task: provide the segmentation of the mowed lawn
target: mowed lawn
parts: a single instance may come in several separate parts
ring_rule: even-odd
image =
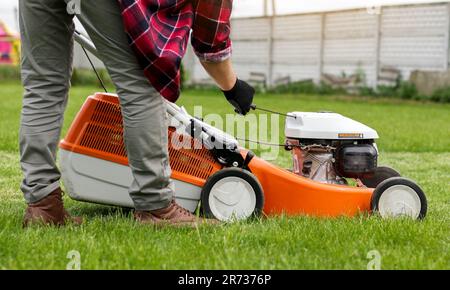
[[[220,226],[203,226],[196,230],[166,228],[160,229],[139,225],[132,220],[130,212],[116,208],[77,202],[65,197],[67,208],[73,213],[82,215],[86,221],[83,226],[60,228],[37,227],[22,229],[21,224],[25,205],[19,186],[22,177],[19,166],[17,144],[22,89],[19,84],[0,84],[0,269],[64,269],[70,261],[67,257],[69,251],[75,250],[81,254],[81,269],[366,269],[371,259],[368,252],[376,250],[381,255],[381,269],[450,269],[450,105],[383,100],[297,95],[259,95],[255,102],[261,106],[285,112],[292,111],[335,111],[360,121],[378,130],[381,138],[378,143],[381,152],[380,163],[397,169],[405,176],[415,180],[422,186],[428,197],[429,209],[427,218],[420,222],[408,220],[382,220],[378,217],[362,215],[354,218],[321,219],[308,217],[274,217]],[[224,114],[232,111],[220,93],[188,91],[183,96],[181,102],[190,110],[196,105],[203,105],[204,114],[215,113]],[[72,89],[66,117],[65,132],[88,94],[100,89],[92,87],[76,87]],[[288,153],[283,152],[275,162],[284,167],[291,167]]]

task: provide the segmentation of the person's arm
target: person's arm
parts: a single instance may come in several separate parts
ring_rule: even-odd
[[[207,72],[222,90],[229,103],[233,105],[237,113],[244,115],[250,111],[255,91],[250,85],[243,81],[238,79],[233,69],[231,58],[231,41],[230,37],[231,27],[230,20],[233,0],[218,0],[214,1],[198,1],[195,13],[196,17],[192,27],[191,42],[195,52],[203,66]]]
[[[200,61],[206,71],[216,83],[222,91],[228,91],[232,89],[236,83],[237,77],[233,69],[232,63],[230,59],[225,60],[220,62],[216,62]]]
[[[255,92],[254,88],[245,82],[238,79],[233,69],[231,60],[229,58],[220,62],[216,62],[200,61],[207,72],[220,88],[223,92],[228,102],[235,108],[235,112],[242,115],[246,115],[250,110]]]

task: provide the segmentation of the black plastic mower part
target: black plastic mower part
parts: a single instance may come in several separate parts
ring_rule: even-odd
[[[210,150],[213,154],[213,155],[218,162],[226,167],[229,167],[242,168],[244,164],[244,159],[238,150],[236,151],[228,149],[220,149],[214,148]]]
[[[363,177],[361,178],[361,182],[366,186],[370,188],[375,188],[382,182],[387,179],[394,177],[401,177],[401,174],[397,171],[392,168],[383,166],[379,166],[381,167],[377,167],[373,175],[371,176]]]
[[[350,144],[348,145],[343,145],[338,148],[336,152],[336,169],[340,176],[348,178],[361,178],[368,177],[372,176],[375,172],[377,165],[378,153],[374,146],[370,144]]]
[[[249,171],[250,173],[251,171],[248,165],[249,165],[252,160],[255,156],[255,155],[252,151],[248,151],[246,156],[244,160],[244,162],[242,168]]]
[[[373,213],[379,212],[379,202],[381,197],[386,190],[391,187],[397,185],[402,185],[407,186],[411,188],[415,191],[419,198],[421,203],[421,207],[420,212],[418,218],[420,221],[426,217],[428,207],[427,200],[426,196],[422,189],[414,181],[401,177],[392,177],[382,182],[377,186],[372,195],[371,202],[371,209]]]
[[[217,172],[209,178],[203,187],[201,193],[201,212],[205,217],[210,218],[216,218],[212,212],[210,207],[209,200],[210,193],[214,185],[219,181],[224,178],[231,177],[237,177],[242,179],[249,183],[253,190],[254,190],[256,203],[255,208],[251,216],[252,217],[258,217],[262,215],[264,204],[264,195],[262,187],[257,178],[250,172],[244,169],[238,168],[226,168]]]
[[[239,148],[235,147],[231,148],[227,148],[227,145],[220,142],[213,136],[209,136],[209,144],[213,144],[213,148],[209,148],[215,158],[218,162],[226,167],[237,167],[242,168],[244,164],[244,159],[241,154]]]
[[[193,118],[192,120],[191,118],[190,123],[186,128],[186,133],[187,133],[194,139],[199,139],[201,132],[202,134],[203,129]]]

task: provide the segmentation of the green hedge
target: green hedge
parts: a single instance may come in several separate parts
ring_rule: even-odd
[[[435,102],[450,103],[450,87],[441,88],[436,90],[432,95],[424,95],[419,93],[415,85],[409,82],[402,82],[397,86],[393,87],[385,86],[379,86],[376,90],[371,88],[361,88],[359,94],[363,96],[378,97],[382,97],[402,99],[409,100],[430,101]]]
[[[358,88],[356,95],[369,97],[386,98],[391,98],[409,100],[431,101],[435,102],[450,103],[450,86],[436,90],[433,94],[429,96],[420,94],[414,84],[406,81],[400,81],[396,86],[379,86],[375,89],[370,87],[364,86]],[[317,84],[311,81],[300,81],[298,82],[293,82],[286,85],[282,85],[269,89],[269,93],[290,94],[305,94],[328,95],[336,95],[349,94],[342,88],[333,88],[330,86],[323,83]]]
[[[376,95],[382,97],[389,97],[402,99],[409,100],[415,100],[419,99],[426,98],[419,95],[418,91],[415,85],[411,83],[402,81],[398,85],[393,87],[385,86],[379,86],[376,91]]]
[[[431,98],[432,101],[446,103],[450,103],[450,86],[436,90],[432,95]]]
[[[306,94],[330,95],[337,94],[346,94],[345,90],[340,88],[336,89],[322,82],[318,85],[311,81],[301,81],[297,82],[293,82],[289,84],[277,86],[268,90],[271,93]]]

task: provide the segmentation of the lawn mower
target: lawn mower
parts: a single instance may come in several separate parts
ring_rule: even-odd
[[[168,118],[169,156],[175,190],[175,198],[180,205],[193,212],[200,206],[204,215],[223,221],[241,220],[260,215],[302,215],[322,217],[354,216],[360,213],[377,213],[384,218],[403,216],[422,220],[427,214],[427,199],[421,188],[413,181],[403,178],[393,168],[378,166],[377,132],[369,127],[336,113],[328,112],[293,112],[286,114],[284,149],[292,152],[293,167],[289,170],[278,167],[258,157],[251,151],[241,147],[237,139],[188,114],[184,108],[166,101]],[[88,98],[73,122],[66,136],[60,143],[60,166],[64,185],[69,196],[76,200],[132,208],[133,204],[128,192],[132,179],[123,138],[123,127],[121,109],[117,95],[106,93],[96,93]]]

